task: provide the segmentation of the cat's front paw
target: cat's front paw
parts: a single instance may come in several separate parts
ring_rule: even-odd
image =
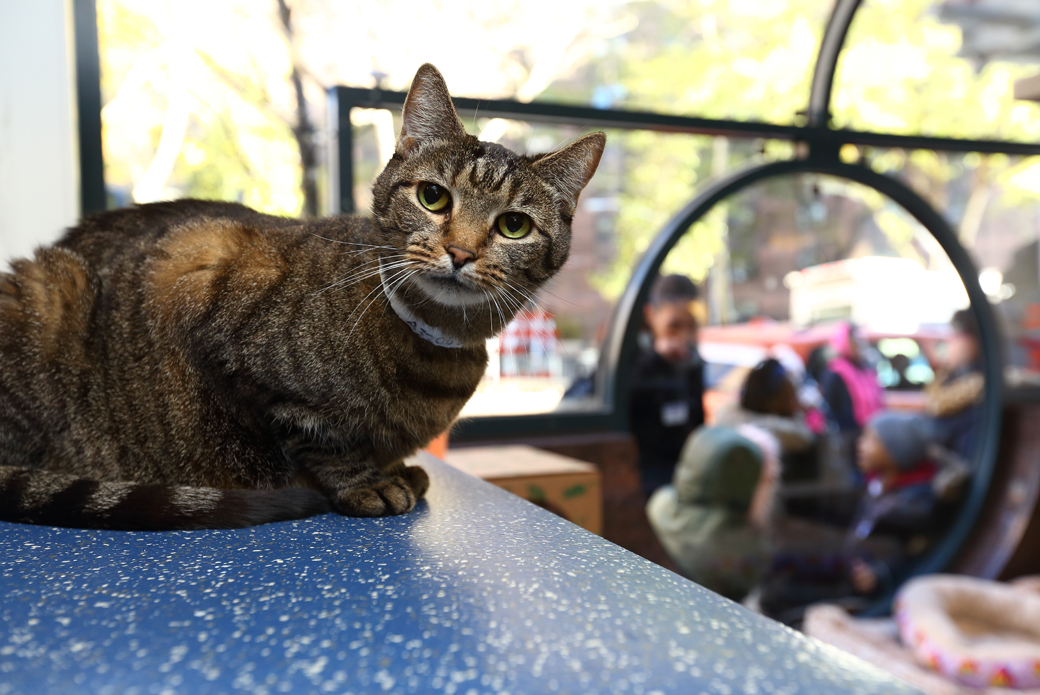
[[[404,478],[408,485],[415,495],[416,499],[420,499],[424,497],[429,487],[429,479],[428,475],[424,469],[418,466],[404,466],[402,470],[397,473]]]
[[[394,476],[377,482],[369,486],[340,492],[333,504],[337,512],[345,516],[366,517],[388,516],[402,514],[411,510],[419,497],[414,491],[411,480],[401,476]],[[425,472],[421,473],[425,478]]]

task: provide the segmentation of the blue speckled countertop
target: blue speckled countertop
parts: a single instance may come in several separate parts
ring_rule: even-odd
[[[428,499],[407,516],[384,519],[350,519],[332,515],[235,531],[136,533],[67,530],[0,523],[0,695],[28,693],[156,694],[255,693],[625,693],[916,693],[857,660],[775,624],[493,486],[424,457],[432,482]]]

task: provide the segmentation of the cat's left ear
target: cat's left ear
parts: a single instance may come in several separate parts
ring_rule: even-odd
[[[453,106],[447,86],[441,74],[432,64],[426,63],[420,67],[414,78],[406,99],[403,111],[403,125],[395,150],[399,154],[407,156],[425,141],[458,139],[466,136],[464,128]]]
[[[606,138],[604,133],[598,132],[585,136],[564,148],[540,158],[532,163],[532,168],[542,177],[563,193],[569,203],[569,210],[572,215],[577,205],[578,196],[595,173],[605,146]]]

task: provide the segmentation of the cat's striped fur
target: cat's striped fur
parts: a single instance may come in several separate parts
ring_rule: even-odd
[[[426,493],[426,473],[401,461],[449,426],[473,392],[487,365],[485,343],[568,258],[571,219],[580,192],[596,169],[604,144],[603,134],[592,134],[550,155],[525,157],[465,134],[439,73],[430,65],[421,67],[409,92],[396,153],[375,184],[374,221],[350,216],[307,222],[263,215],[240,205],[190,200],[146,205],[87,218],[54,246],[12,263],[13,272],[0,275],[0,520],[68,526],[147,530],[234,527],[297,518],[333,509],[343,514],[368,516],[405,513]],[[388,304],[388,291],[421,322],[462,347],[441,347],[421,338]],[[495,226],[505,212],[527,214],[534,228],[523,238],[509,238]],[[450,194],[451,204],[435,212],[419,197],[425,181]]]

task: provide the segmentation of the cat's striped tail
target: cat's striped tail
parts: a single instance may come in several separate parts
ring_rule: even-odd
[[[0,521],[78,528],[149,531],[238,528],[279,521],[298,519],[330,511],[330,505],[326,497],[316,490],[295,488],[271,490],[220,490],[212,488],[102,481],[32,469],[0,466]]]

